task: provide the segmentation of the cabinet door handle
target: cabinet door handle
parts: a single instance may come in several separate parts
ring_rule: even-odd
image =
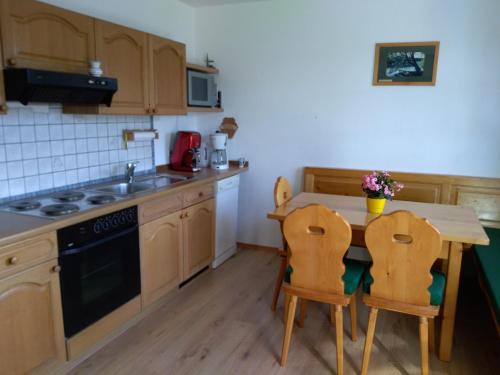
[[[150,109],[149,108],[145,108],[145,111],[146,113],[150,113]]]
[[[155,109],[154,107],[152,110],[153,113],[156,113],[157,111],[156,107]]]
[[[52,270],[54,273],[59,273],[61,270],[61,266],[59,265],[57,265],[53,267]]]
[[[199,192],[198,196],[201,197],[203,197],[204,193],[203,192]]]
[[[12,257],[8,259],[8,264],[10,265],[14,265],[18,263],[19,259],[15,256]]]
[[[7,105],[3,104],[1,105],[0,106],[0,111],[3,112],[7,112]]]
[[[9,58],[7,61],[9,65],[13,66],[17,65],[17,60],[14,58]]]

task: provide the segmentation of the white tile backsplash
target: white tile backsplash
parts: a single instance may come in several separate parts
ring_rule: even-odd
[[[23,159],[22,152],[22,147],[20,143],[15,143],[17,144],[6,144],[5,147],[7,161],[12,161],[21,160]]]
[[[23,163],[23,168],[24,176],[31,176],[38,175],[38,163],[36,159],[30,159],[28,160],[24,160]]]
[[[0,181],[2,181],[4,182],[0,182],[0,184],[2,184],[6,182],[3,180],[6,180],[8,179],[7,168],[7,164],[3,162],[0,162]]]
[[[41,174],[40,176],[39,174],[40,190],[44,190],[53,188],[54,187],[53,182],[53,175],[51,174]]]
[[[21,126],[20,129],[20,140],[21,138],[23,142],[34,142],[35,140],[35,129],[33,125],[28,125],[30,126]]]
[[[7,166],[8,180],[13,179],[21,177],[23,177],[23,166],[22,161],[13,161],[11,162],[7,162]]]
[[[16,125],[9,125],[4,127],[4,142],[7,143],[16,143],[20,142],[21,138],[20,137],[20,126]]]
[[[19,124],[24,125],[30,125],[34,124],[34,113],[32,109],[30,108],[22,108],[20,109],[19,110]]]
[[[0,115],[0,200],[26,194],[75,184],[92,182],[101,179],[124,175],[126,161],[139,160],[138,171],[148,171],[154,168],[152,142],[131,142],[126,150],[122,137],[122,130],[127,129],[146,129],[151,127],[151,118],[146,116],[127,116],[79,115],[63,114],[60,106],[50,106],[48,111],[40,111],[33,107],[28,106],[21,108],[10,108],[7,115]]]
[[[30,193],[35,192],[40,190],[39,177],[38,175],[34,175],[36,176],[25,177],[24,180],[26,193]]]
[[[18,178],[14,179],[10,179],[9,182],[9,191],[10,195],[20,195],[25,193],[25,189],[24,180],[23,178]]]

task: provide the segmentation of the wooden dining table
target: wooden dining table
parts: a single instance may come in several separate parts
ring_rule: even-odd
[[[450,361],[451,357],[456,309],[463,251],[471,248],[472,245],[489,245],[489,239],[482,226],[474,210],[469,207],[395,200],[386,202],[384,214],[399,210],[409,210],[421,217],[428,219],[439,231],[443,241],[440,256],[441,269],[446,275],[446,286],[444,299],[439,318],[441,325],[439,341],[438,356],[442,361]],[[364,231],[369,222],[378,216],[367,212],[366,207],[366,198],[358,197],[302,192],[267,214],[267,218],[283,221],[289,213],[298,208],[313,204],[320,204],[338,212],[350,223],[353,233],[351,245],[364,246]],[[432,343],[430,350],[434,350]]]

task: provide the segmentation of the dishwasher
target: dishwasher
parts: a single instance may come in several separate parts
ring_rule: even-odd
[[[238,202],[239,180],[239,174],[231,177],[220,180],[216,182],[215,210],[216,210],[215,230],[215,257],[212,263],[212,268],[216,268],[233,255],[236,251],[237,222],[238,216]]]

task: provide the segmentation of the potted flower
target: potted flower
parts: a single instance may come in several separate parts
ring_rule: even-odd
[[[386,200],[392,200],[396,192],[398,192],[403,188],[403,184],[399,183],[391,178],[389,173],[375,171],[370,174],[362,177],[362,189],[367,195],[367,208],[369,213],[379,214],[383,212]]]

